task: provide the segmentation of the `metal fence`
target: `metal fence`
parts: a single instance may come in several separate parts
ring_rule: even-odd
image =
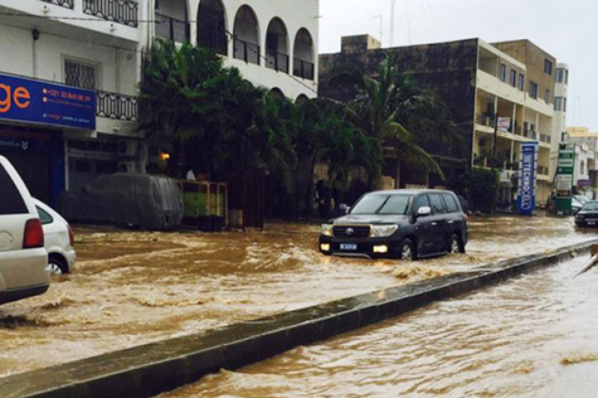
[[[97,91],[97,109],[96,116],[114,119],[132,121],[138,121],[138,99],[137,97],[116,93]]]
[[[234,58],[243,60],[248,63],[251,63],[259,65],[260,63],[260,46],[252,43],[246,42],[235,37],[234,44]]]
[[[67,8],[72,9],[74,8],[74,0],[41,0],[44,2],[53,4]]]
[[[190,40],[190,25],[185,21],[170,17],[156,12],[155,16],[156,18],[155,30],[156,36],[175,42],[182,42]]]
[[[96,16],[108,20],[133,27],[138,27],[138,3],[130,0],[83,0],[83,10],[85,14]]]
[[[266,67],[268,68],[287,73],[289,72],[289,57],[287,54],[279,53],[268,53],[266,56]]]
[[[314,80],[315,74],[315,65],[307,61],[302,60],[298,58],[294,58],[293,75],[309,80]]]

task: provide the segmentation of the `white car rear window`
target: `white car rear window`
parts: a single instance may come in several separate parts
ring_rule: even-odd
[[[24,214],[28,213],[28,210],[19,191],[3,166],[0,163],[0,215],[15,214]]]

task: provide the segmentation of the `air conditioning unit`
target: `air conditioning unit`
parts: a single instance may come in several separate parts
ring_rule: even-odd
[[[129,141],[123,140],[117,143],[117,151],[118,155],[123,156],[135,156],[137,152],[137,148],[138,146],[137,142],[133,141]]]
[[[135,173],[136,171],[136,163],[134,162],[118,162],[118,172],[125,173]]]

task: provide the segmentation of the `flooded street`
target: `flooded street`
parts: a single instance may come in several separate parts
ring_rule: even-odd
[[[78,261],[74,274],[55,277],[47,294],[0,307],[0,338],[4,342],[0,357],[0,377],[84,358],[153,341],[210,330],[216,327],[330,301],[396,285],[446,274],[503,259],[547,251],[561,246],[596,238],[596,232],[576,231],[572,219],[497,217],[470,219],[470,242],[465,255],[454,255],[413,263],[405,263],[394,260],[372,261],[321,256],[317,251],[318,225],[272,224],[263,232],[227,232],[218,234],[190,233],[158,233],[81,228],[75,230]]]
[[[341,336],[319,344],[295,349],[266,361],[234,372],[225,371],[205,377],[198,383],[161,396],[162,398],[204,397],[514,397],[598,397],[596,377],[598,370],[598,269],[594,268],[573,280],[570,276],[590,257],[584,256],[551,268],[524,275],[495,286],[454,299],[438,302],[409,314]]]

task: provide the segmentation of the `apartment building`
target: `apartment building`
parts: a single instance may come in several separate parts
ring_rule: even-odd
[[[567,127],[563,136],[562,142],[571,142],[575,144],[575,156],[573,172],[573,186],[576,191],[594,199],[595,199],[598,188],[598,132],[591,132],[588,128],[582,127]]]
[[[35,196],[55,205],[61,191],[79,189],[98,175],[116,172],[145,172],[148,163],[157,159],[158,154],[148,149],[143,132],[138,129],[138,110],[137,103],[142,51],[159,38],[213,48],[223,56],[225,65],[238,67],[243,75],[255,84],[267,87],[274,93],[294,99],[311,98],[317,94],[317,55],[319,0],[264,0],[248,3],[233,0],[0,0],[0,152],[14,163]]]
[[[399,69],[415,78],[422,86],[435,91],[448,107],[452,121],[457,125],[462,141],[449,146],[438,143],[425,144],[425,149],[433,154],[450,179],[471,167],[491,167],[495,149],[495,166],[501,168],[501,202],[512,202],[515,193],[521,158],[521,143],[538,142],[536,169],[537,203],[542,206],[552,191],[552,179],[550,175],[551,154],[555,123],[555,79],[556,59],[527,40],[515,42],[490,44],[478,39],[383,49],[366,35],[342,38],[342,49],[340,53],[320,55],[320,95],[347,101],[358,92],[351,80],[351,75],[356,73],[374,76],[382,59],[387,55],[398,65]],[[396,185],[401,186],[420,176],[404,175]],[[426,181],[431,184],[439,183],[432,178]]]

